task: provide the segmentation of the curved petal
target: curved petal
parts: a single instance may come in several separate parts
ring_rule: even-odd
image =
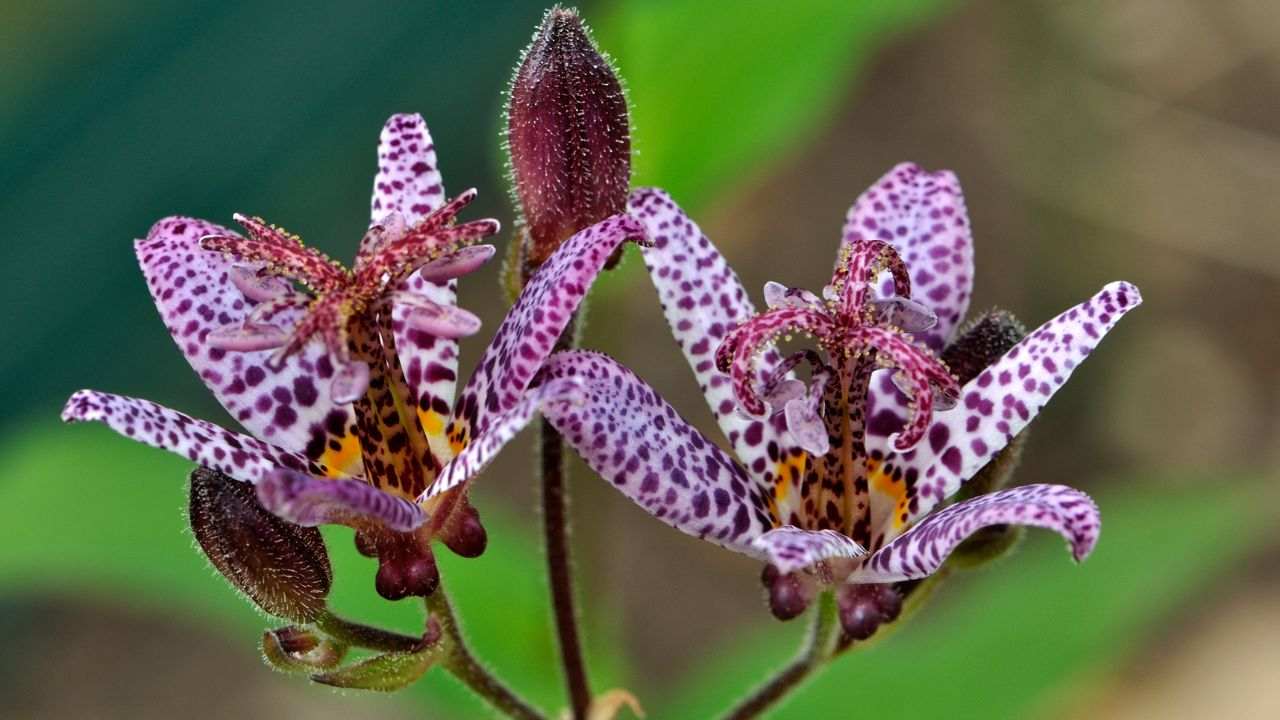
[[[579,384],[572,379],[551,380],[527,390],[515,405],[490,418],[484,431],[475,436],[441,471],[437,478],[417,500],[424,502],[468,481],[480,473],[505,445],[519,433],[533,418],[540,409],[544,412],[555,403],[567,402],[578,392]]]
[[[268,473],[278,468],[292,469],[322,476],[340,477],[344,476],[310,460],[306,456],[279,448],[254,438],[225,430],[211,423],[199,420],[149,401],[87,390],[82,390],[72,395],[66,403],[61,416],[64,422],[100,421],[122,435],[151,446],[173,452],[201,465],[214,469],[242,482],[257,483]]]
[[[766,493],[727,454],[679,416],[651,387],[606,355],[584,351],[555,353],[547,362],[545,372],[548,378],[574,378],[582,384],[578,401],[551,405],[544,408],[544,415],[590,467],[657,518],[689,534],[755,557],[761,554],[750,542],[774,527]]]
[[[955,547],[977,530],[991,525],[1012,524],[1047,528],[1056,531],[1068,541],[1074,558],[1080,562],[1090,553],[1097,540],[1100,529],[1100,515],[1094,502],[1084,493],[1066,486],[1041,484],[1018,487],[985,495],[951,506],[926,519],[869,557],[849,578],[849,582],[892,582],[926,577],[936,571]]]
[[[376,224],[393,212],[399,213],[408,225],[412,226],[443,205],[445,198],[442,178],[438,168],[434,144],[424,119],[416,114],[394,114],[387,120],[381,133],[378,149],[378,171],[375,177],[371,205],[371,224]]]
[[[842,242],[847,245],[861,239],[876,239],[890,243],[896,248],[909,269],[913,298],[930,308],[937,315],[937,325],[918,334],[931,348],[938,349],[945,344],[966,313],[971,295],[974,269],[971,230],[959,182],[951,171],[927,172],[912,163],[903,163],[895,167],[861,195],[847,213]]]
[[[1127,282],[1113,282],[1103,287],[1096,295],[1042,325],[961,389],[959,406],[951,410],[935,413],[922,441],[914,449],[900,453],[891,452],[888,438],[883,434],[890,426],[879,413],[887,410],[893,396],[882,391],[866,438],[870,456],[867,480],[872,490],[872,528],[887,540],[954,493],[1028,424],[1121,317],[1142,302],[1138,289]],[[873,380],[873,387],[884,388],[884,377]]]
[[[626,215],[616,215],[577,233],[558,248],[527,284],[501,324],[462,393],[449,434],[451,440],[467,443],[470,438],[485,432],[489,425],[518,402],[567,325],[592,283],[614,251],[627,239],[642,239],[646,232],[641,224]]]
[[[776,565],[779,571],[785,574],[808,567],[831,558],[857,558],[866,554],[866,550],[851,538],[834,530],[811,531],[788,525],[772,530],[753,540],[751,544],[762,552],[768,561]]]
[[[161,318],[188,362],[230,414],[252,435],[285,449],[308,454],[310,458],[348,474],[361,475],[361,457],[355,433],[353,412],[350,405],[334,403],[330,385],[335,370],[322,343],[313,341],[285,359],[277,371],[269,360],[275,350],[230,351],[211,345],[210,334],[229,326],[262,320],[283,328],[291,328],[304,316],[301,307],[284,307],[265,318],[250,319],[250,313],[267,307],[274,292],[288,292],[287,285],[265,286],[252,282],[260,266],[235,263],[219,253],[203,250],[199,239],[207,235],[235,235],[224,227],[193,218],[169,217],[154,224],[146,239],[135,242],[136,254]]]
[[[276,469],[266,474],[257,485],[257,495],[263,506],[277,516],[299,525],[343,524],[358,529],[382,527],[395,532],[409,532],[422,525],[427,519],[426,514],[416,505],[402,498],[383,492],[360,480],[348,479],[321,479],[296,471],[285,469]]]
[[[633,191],[628,202],[628,213],[643,223],[653,244],[641,250],[674,338],[684,354],[716,420],[741,463],[771,484],[781,473],[777,459],[797,444],[787,434],[782,414],[769,418],[746,417],[739,411],[730,376],[715,368],[715,351],[730,331],[757,314],[741,282],[720,252],[665,192],[650,187]],[[782,356],[770,347],[754,363],[761,387],[772,381]]]

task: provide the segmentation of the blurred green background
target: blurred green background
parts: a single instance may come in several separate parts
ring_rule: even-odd
[[[1280,580],[1275,505],[1280,446],[1280,243],[1280,10],[1244,0],[794,2],[725,4],[708,0],[626,0],[581,7],[630,86],[638,184],[665,185],[699,220],[753,291],[768,279],[815,288],[825,279],[844,210],[862,189],[900,159],[956,170],[964,185],[978,247],[976,310],[999,303],[1034,325],[1116,278],[1137,282],[1146,298],[1035,423],[1019,480],[1078,484],[1097,496],[1106,526],[1097,554],[1076,568],[1053,537],[1033,534],[1009,560],[950,581],[920,616],[881,642],[842,659],[772,716],[1140,718],[1280,715]],[[7,340],[0,349],[3,473],[0,491],[0,715],[7,717],[481,717],[485,709],[440,673],[402,696],[343,695],[268,671],[255,653],[266,620],[236,598],[194,550],[183,517],[187,463],[92,427],[61,427],[56,416],[66,395],[84,386],[143,396],[202,417],[229,422],[166,337],[135,265],[130,243],[159,217],[180,212],[227,222],[234,211],[263,214],[338,257],[349,257],[365,222],[377,131],[389,113],[418,110],[429,120],[449,189],[481,188],[473,215],[511,219],[498,152],[502,88],[544,7],[536,2],[439,3],[75,2],[0,4],[0,223],[9,281],[0,286]],[[759,595],[757,565],[666,529],[579,467],[573,481],[576,558],[595,686],[630,688],[656,719],[710,717],[792,654],[803,628],[771,619]],[[529,438],[523,437],[476,486],[492,544],[480,560],[444,559],[444,572],[477,652],[532,700],[551,710],[561,703],[539,550]],[[711,424],[635,257],[597,286],[587,344],[618,355],[708,431]],[[339,581],[333,603],[349,615],[412,630],[417,606],[380,602],[371,590],[373,563],[355,555],[348,532],[328,533]],[[503,309],[494,266],[464,282],[461,301],[495,327]],[[485,331],[464,346],[464,365],[478,356]]]

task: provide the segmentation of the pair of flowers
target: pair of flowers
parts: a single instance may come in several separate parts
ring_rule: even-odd
[[[466,497],[468,483],[540,410],[594,470],[656,517],[690,534],[766,561],[802,597],[819,587],[897,582],[931,575],[961,541],[987,525],[1043,526],[1064,536],[1077,560],[1089,554],[1099,534],[1099,512],[1087,495],[1066,486],[1032,485],[997,491],[938,509],[1017,436],[1121,316],[1141,302],[1136,287],[1117,281],[1019,340],[992,349],[982,334],[958,336],[973,280],[973,248],[963,197],[953,175],[900,164],[860,197],[848,213],[831,281],[819,294],[771,283],[763,291],[768,308],[758,313],[727,261],[667,195],[651,188],[633,191],[624,212],[577,233],[561,244],[527,283],[457,397],[458,338],[479,331],[479,319],[456,306],[456,282],[495,254],[481,239],[499,232],[496,220],[455,222],[474,191],[446,200],[431,138],[419,115],[391,117],[381,135],[370,225],[349,271],[260,219],[237,217],[247,235],[193,218],[167,217],[135,245],[139,262],[166,326],[195,371],[249,435],[232,432],[143,400],[83,390],[70,397],[62,416],[67,421],[102,421],[127,437],[172,451],[256,488],[261,505],[285,520],[305,526],[339,522],[357,528],[361,548],[379,557],[378,590],[391,599],[434,589],[433,539],[467,556],[483,551],[484,531]],[[705,437],[633,373],[602,353],[552,350],[596,275],[626,240],[637,241],[675,336],[734,454]],[[942,361],[966,338],[987,346],[987,362]],[[784,355],[778,343],[798,333],[815,346]]]

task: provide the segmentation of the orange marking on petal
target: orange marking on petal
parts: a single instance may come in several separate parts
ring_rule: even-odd
[[[339,444],[339,448],[335,449],[331,446],[327,447],[320,459],[320,463],[327,469],[327,476],[333,478],[348,477],[357,473],[362,458],[360,440],[353,434],[345,433],[342,437],[336,439]]]

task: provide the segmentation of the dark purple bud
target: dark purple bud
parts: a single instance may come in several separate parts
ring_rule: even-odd
[[[1027,334],[1025,328],[1011,312],[995,309],[985,313],[964,326],[953,341],[943,350],[941,357],[961,385],[970,381],[1007,352]]]
[[[375,579],[375,588],[382,597],[393,601],[412,596],[426,597],[432,594],[438,586],[440,578],[438,569],[428,542],[418,532],[412,533],[385,533],[376,538],[379,566]]]
[[[268,663],[277,669],[286,672],[300,672],[313,673],[318,670],[325,670],[336,666],[346,653],[346,647],[335,642],[308,629],[295,626],[290,626],[265,632],[262,639],[262,649],[264,657]]]
[[[467,503],[454,510],[444,528],[439,531],[437,535],[450,550],[462,557],[473,558],[482,555],[487,546],[487,534],[474,507]]]
[[[598,50],[577,12],[556,6],[547,12],[531,44],[526,49],[511,84],[507,112],[507,145],[514,194],[523,218],[525,274],[541,265],[559,245],[572,234],[623,210],[630,182],[630,135],[626,100],[619,81],[608,60]]]
[[[813,583],[808,581],[797,573],[781,574],[775,566],[771,564],[765,567],[761,579],[767,591],[770,610],[777,619],[785,621],[797,617],[806,610],[814,595]]]
[[[212,564],[232,585],[269,614],[298,622],[311,622],[323,612],[332,583],[332,571],[321,534],[316,528],[298,526],[277,517],[262,507],[252,486],[235,480],[217,471],[201,467],[191,473],[188,517],[198,543]]]
[[[902,607],[902,596],[894,586],[889,584],[867,584],[863,585],[843,585],[837,591],[837,602],[840,621],[846,635],[853,640],[865,640],[871,637],[881,625],[895,620],[900,614]]]

